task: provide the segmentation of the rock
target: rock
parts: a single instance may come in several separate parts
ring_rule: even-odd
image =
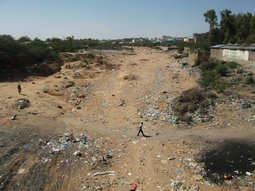
[[[197,185],[193,186],[190,188],[190,191],[200,191],[200,187]]]
[[[92,160],[94,162],[98,161],[97,160],[97,158],[96,157],[92,157],[91,161]]]
[[[18,174],[24,174],[26,170],[25,168],[20,168],[17,173]]]
[[[60,105],[58,105],[57,108],[62,109],[62,106]]]
[[[169,157],[168,160],[175,160],[177,158],[175,157]]]
[[[88,144],[88,140],[87,136],[86,136],[82,134],[80,136],[80,140],[81,144],[87,145]]]
[[[113,152],[112,151],[108,151],[106,155],[106,159],[107,157],[108,159],[113,157]]]
[[[82,156],[82,153],[78,150],[76,151],[75,151],[73,155],[77,157],[80,156]]]
[[[0,142],[0,148],[5,146],[6,145],[2,142]]]
[[[94,190],[100,190],[104,189],[100,186],[98,186],[94,188],[96,189]]]
[[[196,181],[204,180],[202,179],[204,178],[200,175],[195,175],[193,176]]]
[[[172,181],[170,185],[173,190],[176,191],[183,190],[183,182],[178,180],[170,180]]]
[[[60,151],[60,149],[58,148],[52,148],[52,154],[55,153],[59,153]]]
[[[11,117],[11,120],[16,120],[17,115],[15,113],[15,115]]]
[[[68,80],[64,81],[63,82],[62,87],[64,88],[68,88],[73,86],[76,84],[72,81]]]
[[[20,99],[18,99],[15,104],[16,108],[20,109],[24,109],[30,107],[30,101],[28,99],[22,98]]]
[[[65,133],[64,136],[66,142],[70,141],[74,143],[76,142],[75,138],[74,138],[73,134],[67,133]]]
[[[119,106],[125,106],[126,104],[125,100],[120,99],[120,103]]]
[[[250,102],[246,101],[245,101],[241,104],[242,108],[251,108],[252,106]]]

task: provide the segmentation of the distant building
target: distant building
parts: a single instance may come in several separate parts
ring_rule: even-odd
[[[184,42],[191,43],[195,43],[195,39],[192,35],[192,37],[184,37],[183,40]]]
[[[194,33],[193,35],[195,42],[195,43],[200,40],[203,39],[205,39],[207,34],[208,33]]]
[[[213,58],[226,61],[237,61],[245,63],[254,63],[255,65],[255,44],[250,44],[252,45],[245,45],[247,46],[241,45],[219,45],[211,46],[210,49],[210,57]]]
[[[162,41],[165,42],[171,42],[176,41],[176,37],[169,36],[163,35],[162,37]]]

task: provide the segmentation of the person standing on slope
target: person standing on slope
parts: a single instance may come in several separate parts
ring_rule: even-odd
[[[18,89],[18,93],[21,94],[22,89],[20,84],[18,84],[17,89]]]
[[[138,137],[141,132],[144,137],[145,135],[143,131],[143,123],[142,121],[138,127],[139,130],[137,134]]]

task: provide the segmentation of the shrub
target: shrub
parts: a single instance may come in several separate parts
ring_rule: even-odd
[[[221,76],[227,76],[228,70],[227,65],[225,64],[218,64],[216,68],[215,69],[216,74],[220,75]]]
[[[193,63],[192,67],[196,67],[200,65],[202,61],[201,59],[196,59],[194,65]]]
[[[223,93],[226,87],[224,83],[217,83],[215,87],[216,91],[219,93]]]
[[[245,83],[246,84],[248,85],[255,84],[254,78],[251,76],[250,76],[246,78]]]
[[[208,109],[211,105],[214,105],[214,99],[216,99],[216,95],[214,94],[208,95],[204,93],[204,92],[197,88],[193,88],[182,92],[180,96],[175,98],[172,103],[172,109],[174,114],[177,118],[180,122],[181,121],[185,122],[189,124],[193,121],[192,117],[194,113],[206,114]]]
[[[201,80],[200,78],[199,83],[202,87],[206,88],[209,87],[213,87],[215,86],[217,82],[216,81],[216,75],[214,71],[205,71],[207,72],[203,72],[201,76]]]
[[[202,62],[199,67],[200,70],[202,70],[202,72],[209,70],[213,70],[217,65],[217,63],[215,62]]]
[[[188,63],[182,63],[182,67],[187,67],[188,65]]]
[[[229,68],[232,69],[234,69],[240,67],[240,64],[237,63],[232,61],[233,62],[229,62],[227,63]]]
[[[249,71],[248,76],[253,76],[253,74],[254,73],[250,72]]]
[[[239,68],[237,71],[238,74],[243,74],[244,73],[244,69],[243,68]]]

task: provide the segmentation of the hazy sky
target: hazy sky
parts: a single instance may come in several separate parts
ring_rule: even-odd
[[[196,32],[204,32],[208,31],[208,25],[204,20],[203,13],[210,9],[215,9],[219,17],[219,11],[229,8],[233,13],[246,12],[250,12],[255,15],[255,0],[0,0],[0,34],[9,34],[17,38],[21,36],[29,36],[31,39],[37,37],[43,39],[50,37],[57,37],[62,38],[73,35],[76,38],[85,38],[114,39],[128,37],[161,37],[162,35],[185,36],[189,36]]]

